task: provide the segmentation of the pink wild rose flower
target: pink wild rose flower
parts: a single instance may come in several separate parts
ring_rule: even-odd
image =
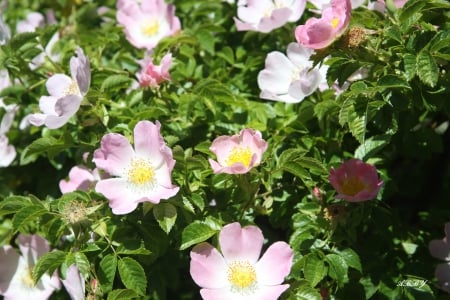
[[[136,75],[138,79],[140,87],[148,87],[155,88],[159,86],[162,82],[167,81],[171,79],[169,72],[169,70],[172,64],[172,57],[171,53],[167,53],[161,60],[160,65],[154,65],[154,64],[151,58],[144,59],[141,63],[141,71]]]
[[[430,241],[428,247],[431,255],[436,258],[440,259],[448,263],[442,263],[437,265],[435,271],[435,275],[438,280],[440,288],[450,294],[450,223],[445,223],[445,237],[440,240],[435,239]]]
[[[96,185],[96,191],[103,194],[108,200],[114,214],[126,214],[132,212],[140,202],[150,202],[156,204],[162,199],[167,199],[177,194],[179,187],[172,185],[171,174],[175,161],[172,156],[172,151],[165,143],[160,133],[160,122],[139,121],[134,128],[134,150],[126,137],[120,134],[112,133],[102,136],[101,147],[94,152],[94,162],[98,168],[104,170],[114,178],[101,179]]]
[[[338,194],[336,198],[345,200],[351,202],[359,202],[369,200],[376,197],[380,188],[383,183],[378,177],[377,171],[375,167],[358,159],[350,159],[340,165],[338,169],[331,168],[329,175],[330,182],[337,192]]]
[[[320,86],[326,84],[326,67],[317,67],[313,68],[313,63],[309,59],[314,52],[312,49],[306,48],[297,43],[289,43],[287,50],[287,56],[282,53],[277,51],[271,52],[267,55],[265,62],[265,69],[258,74],[257,80],[259,88],[261,89],[260,98],[290,103],[297,103],[301,101],[307,96],[313,93]]]
[[[247,173],[254,167],[260,164],[263,154],[267,148],[267,142],[263,140],[260,132],[252,129],[243,129],[238,135],[217,137],[213,142],[209,150],[217,156],[217,162],[211,159],[209,161],[214,173],[241,174]]]
[[[209,243],[205,242],[196,245],[191,252],[190,273],[195,283],[201,287],[200,294],[204,300],[276,300],[290,285],[282,284],[285,278],[290,272],[293,259],[293,251],[287,243],[281,241],[273,243],[266,251],[262,257],[260,257],[264,239],[261,230],[255,226],[248,226],[241,228],[240,224],[236,222],[223,227],[219,235],[219,241],[221,253]]]
[[[72,57],[70,61],[70,67],[71,77],[64,74],[55,74],[47,80],[46,85],[48,91],[50,95],[40,97],[39,104],[42,113],[35,113],[29,117],[29,122],[36,126],[40,126],[44,125],[51,129],[59,128],[66,124],[71,117],[77,113],[84,95],[86,95],[90,85],[91,77],[90,63],[88,58],[84,54],[82,49],[78,47],[76,51],[78,57]]]
[[[51,276],[46,273],[43,275],[36,285],[34,285],[31,272],[38,259],[43,255],[49,252],[50,248],[48,242],[43,238],[37,235],[29,235],[19,234],[17,240],[20,250],[20,254],[12,247],[8,245],[0,247],[0,294],[7,300],[27,299],[40,300],[44,300],[48,299],[55,289],[60,289],[60,281],[56,272]]]
[[[295,37],[298,43],[299,43],[305,47],[313,49],[321,49],[326,47],[343,34],[349,24],[351,11],[351,4],[350,0],[332,0],[330,6],[323,9],[321,18],[309,18],[304,25],[297,26],[295,33]]]
[[[118,23],[124,27],[126,37],[131,44],[137,48],[151,50],[155,47],[162,38],[174,35],[181,29],[180,19],[175,16],[175,6],[171,4],[168,6],[164,0],[143,0],[139,3],[135,0],[119,0],[117,3],[117,17]]]
[[[306,0],[290,0],[286,1],[278,0],[238,0],[238,9],[237,14],[238,18],[234,18],[238,31],[257,31],[267,33],[277,28],[281,27],[288,22],[295,22],[299,20],[304,11],[306,3]]]

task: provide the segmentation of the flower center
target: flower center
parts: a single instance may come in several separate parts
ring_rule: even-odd
[[[158,20],[151,20],[143,25],[142,28],[142,32],[147,36],[154,36],[159,30],[160,25],[159,24]]]
[[[233,148],[231,152],[226,161],[226,164],[230,167],[236,163],[242,163],[247,169],[250,165],[251,159],[253,155],[253,153],[249,147],[238,147],[238,146]]]
[[[79,89],[77,82],[74,80],[72,80],[70,84],[63,93],[64,93],[65,96],[70,95],[81,95]]]
[[[255,287],[257,278],[255,268],[247,261],[235,261],[228,265],[228,280],[232,286],[232,290],[242,293],[245,292],[251,292]]]
[[[29,266],[27,266],[23,271],[23,272],[21,275],[20,279],[23,285],[29,288],[31,288],[35,286],[34,283],[32,276],[32,274],[31,270]]]
[[[153,164],[148,160],[140,158],[132,158],[127,174],[128,176],[128,181],[136,186],[153,185],[155,180],[155,170]]]
[[[365,189],[365,184],[359,178],[355,177],[351,177],[343,182],[341,189],[343,194],[353,196]]]
[[[339,23],[339,19],[338,18],[334,18],[331,20],[331,24],[334,30],[338,25]]]

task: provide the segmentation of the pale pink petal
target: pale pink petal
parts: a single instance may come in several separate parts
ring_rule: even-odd
[[[9,141],[7,137],[4,135],[0,135],[0,167],[6,167],[10,165],[13,161],[15,159],[16,155],[17,154],[14,146],[10,145],[9,146]]]
[[[289,275],[292,266],[293,258],[294,253],[290,246],[284,242],[275,242],[268,248],[264,254],[256,264],[255,266],[256,272],[258,275],[258,282],[259,284],[272,286],[281,284],[286,276]]]
[[[113,213],[117,215],[127,214],[133,211],[137,208],[139,201],[142,197],[137,196],[130,187],[130,185],[125,179],[121,178],[111,178],[102,180],[97,183],[95,188],[96,192],[103,194],[109,201],[109,205],[111,208]]]
[[[62,193],[72,192],[76,190],[83,190],[88,191],[92,186],[92,185],[96,180],[93,175],[92,171],[83,166],[74,166],[69,172],[69,180],[62,180],[59,182],[59,186]]]
[[[212,246],[208,243],[202,243],[195,246],[190,253],[191,260],[190,265],[190,272],[191,276],[197,285],[204,288],[210,288],[215,289],[224,287],[229,285],[227,278],[227,265],[221,254]]]
[[[45,124],[48,128],[53,129],[59,128],[66,124],[72,116],[74,116],[78,110],[80,106],[82,99],[80,96],[71,94],[57,100],[55,104],[55,109],[56,115],[48,115],[46,119]]]
[[[431,255],[436,258],[448,261],[450,261],[450,245],[447,241],[446,239],[442,240],[431,240],[429,243],[428,247]]]
[[[295,67],[292,63],[283,53],[275,51],[268,54],[265,61],[265,69],[261,71],[258,75],[257,80],[259,88],[263,90],[263,89],[268,90],[276,94],[285,93],[288,91],[290,84],[292,80],[292,76]]]
[[[155,162],[159,165],[165,158],[161,152],[161,150],[167,147],[160,133],[160,129],[161,125],[157,120],[155,124],[149,121],[139,121],[134,128],[134,146],[136,154],[140,157],[148,158]]]
[[[99,169],[103,169],[111,175],[114,176],[121,176],[128,165],[131,159],[135,154],[133,149],[129,141],[122,135],[114,133],[111,133],[104,136],[101,141],[101,148],[96,150],[94,153],[94,157],[93,161]]]
[[[75,264],[72,264],[67,270],[66,279],[61,279],[62,282],[71,299],[72,300],[84,300],[85,298],[85,281],[78,268]]]
[[[78,46],[76,50],[77,56],[71,57],[70,62],[70,68],[72,77],[76,80],[77,84],[82,95],[86,94],[89,88],[91,79],[90,63],[89,58],[85,56],[83,50]]]
[[[30,235],[20,234],[17,239],[22,255],[26,258],[29,265],[33,265],[37,262],[38,258],[48,252],[50,249],[48,241],[38,235]]]
[[[8,245],[0,247],[0,294],[4,294],[8,288],[10,284],[12,278],[15,273],[17,268],[20,255],[19,255],[15,249]]]
[[[58,98],[54,96],[41,96],[39,100],[39,107],[43,114],[46,115],[56,115],[55,107],[56,103],[58,100]]]
[[[313,53],[314,55],[314,50],[304,47],[301,45],[297,43],[289,43],[289,44],[286,51],[288,59],[296,66],[302,69],[312,67],[312,61],[310,61],[310,58]]]
[[[227,262],[240,260],[247,261],[252,264],[256,263],[260,255],[264,238],[260,229],[255,226],[247,226],[242,228],[238,222],[224,226],[220,233],[219,238],[220,247],[224,257]]]
[[[201,289],[200,292],[202,296],[203,300],[277,300],[282,293],[290,286],[286,284],[286,285],[267,286],[263,286],[259,287],[253,293],[243,294],[232,292],[229,288],[215,289]]]
[[[450,264],[439,264],[438,266],[437,264],[435,271],[435,275],[439,282],[440,286],[439,285],[440,288],[448,293],[450,293]]]
[[[64,74],[55,74],[49,78],[46,83],[46,86],[49,94],[52,96],[59,98],[67,95],[67,92],[70,88],[73,82],[72,78]]]

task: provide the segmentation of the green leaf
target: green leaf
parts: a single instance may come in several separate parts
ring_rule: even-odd
[[[304,168],[298,163],[296,161],[292,161],[292,162],[283,166],[282,167],[283,170],[288,172],[299,178],[304,182],[309,182],[311,181],[311,177],[308,171]]]
[[[52,137],[43,137],[33,141],[33,142],[24,149],[21,159],[21,164],[26,164],[30,160],[32,155],[38,155],[44,153],[48,153],[49,156],[52,157],[65,149],[69,148],[73,144],[66,144]]]
[[[362,268],[359,256],[358,255],[355,251],[349,248],[348,248],[341,251],[337,251],[337,254],[343,258],[348,266],[353,268],[359,271],[360,272],[362,272]]]
[[[215,50],[214,48],[215,40],[214,36],[211,31],[204,29],[199,29],[195,34],[199,42],[199,43],[202,47],[204,49],[209,53],[214,55]]]
[[[118,268],[120,277],[122,281],[126,288],[136,291],[140,295],[145,295],[147,284],[147,280],[145,272],[143,268],[137,261],[132,258],[128,257],[124,257],[118,261]]]
[[[434,87],[437,83],[439,75],[439,70],[435,61],[431,54],[425,50],[421,50],[417,56],[417,69],[418,75],[422,82],[431,87]]]
[[[51,275],[59,266],[65,262],[66,257],[66,253],[59,250],[55,250],[50,252],[46,253],[39,258],[36,264],[33,269],[32,274],[33,282],[37,283],[44,274],[47,273]]]
[[[102,83],[101,87],[101,91],[118,90],[118,89],[127,88],[132,79],[129,77],[125,75],[117,74],[119,75],[113,75],[106,78]]]
[[[323,163],[316,159],[312,157],[308,157],[304,156],[305,157],[299,157],[294,161],[297,163],[301,166],[307,169],[312,173],[318,175],[320,175],[328,173],[328,172],[327,168],[323,165]]]
[[[22,208],[18,211],[17,211],[12,220],[13,229],[16,231],[20,229],[23,226],[27,225],[28,223],[33,221],[39,218],[43,215],[49,211],[41,205],[30,205],[32,206],[27,206]]]
[[[416,75],[417,71],[416,56],[412,54],[407,53],[403,56],[403,60],[404,66],[406,79],[409,81],[410,80]]]
[[[198,222],[199,221],[192,223],[185,227],[182,233],[182,240],[180,250],[184,250],[191,246],[199,243],[204,241],[208,239],[218,232],[217,230],[204,223]]]
[[[359,159],[364,160],[369,157],[374,155],[384,147],[390,143],[391,139],[391,135],[381,135],[373,136],[365,140],[364,143],[359,146],[355,151],[354,157]]]
[[[37,44],[37,39],[35,38],[39,35],[38,34],[37,32],[22,32],[24,33],[14,34],[9,43],[11,49],[16,50],[20,48],[26,44],[26,43],[31,42],[34,44]]]
[[[149,255],[153,253],[150,250],[146,249],[143,242],[141,241],[139,248],[133,249],[125,248],[125,246],[124,245],[120,245],[117,249],[116,252],[117,254],[136,255]],[[127,244],[127,248],[131,246]]]
[[[107,293],[112,290],[114,280],[116,272],[117,266],[117,258],[116,256],[112,254],[107,254],[109,255],[104,256],[100,262],[99,265],[98,274],[98,278],[104,292],[105,293]]]
[[[301,281],[299,285],[300,286],[296,286],[291,290],[295,291],[295,298],[292,298],[292,300],[317,300],[322,299],[322,297],[318,291],[314,288],[309,285],[306,281]]]
[[[281,167],[288,164],[294,160],[298,159],[304,156],[307,151],[307,150],[299,148],[289,148],[291,149],[287,149],[282,152],[278,160],[278,166]]]
[[[161,202],[153,208],[153,213],[155,218],[159,224],[162,229],[168,234],[174,225],[177,217],[177,212],[176,207],[171,204],[167,202]]]
[[[108,295],[107,300],[125,300],[132,299],[140,297],[134,290],[128,289],[119,289],[111,291]]]
[[[358,110],[356,109],[355,104],[355,98],[349,98],[344,101],[339,114],[339,122],[343,127],[346,123],[349,127],[350,131],[355,138],[361,143],[363,143],[366,131],[366,113],[364,107],[364,103],[360,102],[358,105]]]
[[[386,89],[389,88],[405,88],[410,89],[410,87],[407,81],[399,76],[390,74],[382,77],[378,80],[377,85],[378,88]]]
[[[330,254],[326,255],[326,261],[327,261],[329,266],[328,271],[328,275],[332,278],[336,280],[339,286],[343,286],[345,284],[344,283],[348,282],[348,276],[347,274],[348,266],[344,258],[339,255],[335,254]]]
[[[325,265],[323,260],[314,253],[311,253],[307,255],[305,259],[305,263],[303,272],[304,272],[305,279],[309,281],[311,285],[311,287],[314,287],[326,276],[327,272],[327,268]]]
[[[23,208],[24,207],[32,205],[30,198],[23,196],[11,196],[4,198],[0,203],[0,216],[8,214],[14,213]]]
[[[337,104],[335,100],[326,100],[316,104],[314,107],[314,113],[317,117],[320,121],[321,120],[326,116],[332,116],[336,115],[339,109],[339,105]]]

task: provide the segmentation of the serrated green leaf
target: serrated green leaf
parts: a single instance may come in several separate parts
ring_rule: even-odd
[[[327,168],[323,165],[323,163],[316,159],[312,157],[308,157],[304,156],[303,157],[299,157],[294,161],[297,163],[301,166],[307,169],[312,173],[318,175],[324,174],[328,172]]]
[[[47,273],[51,275],[59,266],[65,262],[66,257],[66,253],[59,250],[55,250],[50,252],[46,253],[39,258],[35,266],[33,267],[32,276],[34,282],[37,283],[44,274]]]
[[[118,268],[120,277],[122,281],[126,288],[136,291],[140,295],[145,295],[146,290],[147,286],[147,278],[145,272],[143,268],[137,261],[132,258],[128,257],[124,257],[118,261]]]
[[[99,265],[98,274],[98,278],[103,291],[107,293],[112,290],[114,279],[116,274],[117,264],[117,257],[113,254],[109,254],[105,256],[104,256],[100,262]]]
[[[292,162],[288,164],[285,164],[282,168],[283,170],[288,172],[299,178],[303,181],[308,180],[306,181],[311,180],[311,178],[307,170],[302,167],[301,165],[296,162]]]
[[[339,105],[333,100],[328,100],[317,103],[314,107],[314,113],[320,121],[321,120],[327,115],[332,116],[336,115],[339,109]]]
[[[299,148],[292,148],[284,150],[281,154],[278,160],[278,167],[280,167],[280,168],[287,164],[288,164],[294,160],[295,160],[303,156],[304,156],[307,151],[307,150]]]
[[[125,75],[118,74],[116,75],[112,75],[108,77],[102,82],[101,89],[103,91],[107,90],[108,91],[115,90],[123,88],[127,88],[132,79],[129,77]]]
[[[399,76],[390,74],[382,77],[378,80],[377,85],[378,88],[386,89],[387,88],[405,88],[410,89],[410,87],[407,81]]]
[[[366,114],[364,110],[364,103],[359,103],[358,107],[358,111],[356,110],[355,105],[355,99],[349,98],[344,101],[339,114],[339,123],[343,126],[347,124],[353,136],[361,143],[363,143],[366,131]]]
[[[118,289],[111,291],[108,295],[107,300],[125,300],[137,298],[140,296],[133,290],[129,289]]]
[[[437,83],[439,75],[439,70],[435,61],[431,54],[425,50],[421,50],[417,56],[417,71],[418,75],[422,82],[431,87],[434,87]]]
[[[40,205],[30,205],[32,206],[28,206],[24,207],[17,211],[12,220],[12,223],[14,231],[18,231],[21,227],[39,218],[43,215],[49,211],[42,206]]]
[[[305,279],[309,281],[311,285],[311,287],[314,287],[326,276],[327,272],[327,268],[325,265],[324,261],[314,253],[311,253],[307,255],[305,259],[304,268],[303,272],[304,272]]]
[[[410,80],[416,75],[417,71],[416,56],[412,54],[406,53],[403,57],[403,61],[405,72],[406,79],[409,81]]]
[[[391,135],[381,135],[373,136],[365,140],[364,143],[359,146],[355,151],[354,157],[359,159],[364,160],[369,157],[372,156],[382,149],[382,148],[390,143],[391,139]]]
[[[330,254],[326,255],[326,261],[327,261],[329,266],[328,269],[328,275],[332,278],[336,280],[339,286],[343,286],[345,284],[344,283],[348,282],[348,277],[347,272],[348,270],[348,266],[344,258],[336,254]]]
[[[359,256],[358,255],[355,251],[349,248],[348,248],[341,251],[337,251],[337,254],[343,258],[348,266],[353,268],[359,271],[360,272],[362,272],[362,267]]]
[[[167,202],[161,202],[153,208],[153,214],[158,223],[163,230],[168,234],[174,225],[177,217],[177,211],[175,207],[171,204]]]
[[[37,44],[37,39],[35,38],[39,35],[38,34],[37,32],[22,32],[24,33],[15,34],[11,39],[9,43],[11,49],[15,50],[19,49],[26,44],[26,43],[31,42],[35,45]]]
[[[15,196],[10,196],[3,199],[0,203],[0,216],[8,214],[17,212],[19,210],[24,207],[32,205],[32,201],[29,197],[21,196],[17,196],[13,195]]]
[[[29,160],[31,156],[46,153],[51,157],[64,150],[72,146],[72,144],[66,144],[52,137],[43,137],[33,141],[33,142],[24,149],[21,159],[21,163],[25,163]]]
[[[180,250],[184,250],[191,246],[199,243],[204,241],[208,239],[212,236],[217,233],[217,230],[212,228],[208,225],[200,222],[194,222],[185,227],[182,233],[182,240]]]
[[[295,287],[294,291],[295,291],[294,299],[293,297],[292,300],[320,300],[323,298],[322,297],[318,291],[314,288],[310,286],[307,282],[303,281],[304,282],[300,282],[300,285]]]
[[[190,198],[191,202],[201,211],[203,211],[205,206],[205,202],[204,198],[200,195],[195,193],[192,193]]]

